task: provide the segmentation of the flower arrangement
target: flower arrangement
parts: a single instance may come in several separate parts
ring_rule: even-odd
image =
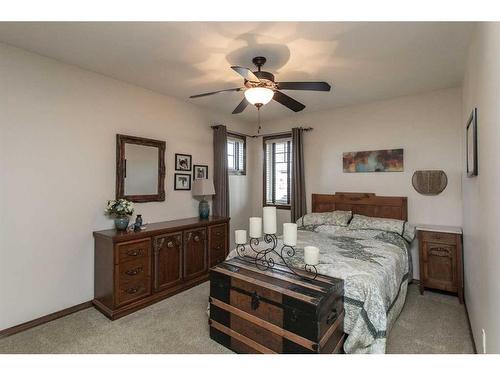
[[[122,216],[132,215],[134,211],[134,207],[133,203],[124,199],[120,199],[116,200],[108,200],[107,205],[104,212],[108,215],[113,216],[124,217]]]

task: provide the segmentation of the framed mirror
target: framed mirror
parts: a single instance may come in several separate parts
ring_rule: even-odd
[[[117,134],[116,139],[117,156],[116,165],[116,199],[123,198],[135,202],[165,201],[165,195],[164,183],[165,177],[165,142],[157,140]]]

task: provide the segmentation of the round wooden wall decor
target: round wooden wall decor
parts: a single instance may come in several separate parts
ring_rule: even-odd
[[[448,180],[446,175],[444,171],[440,170],[422,170],[420,171],[415,171],[412,178],[412,184],[416,191],[424,195],[436,195],[442,192],[446,188]]]

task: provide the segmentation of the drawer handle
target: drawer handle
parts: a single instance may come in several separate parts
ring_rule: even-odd
[[[225,288],[227,285],[224,281],[220,280],[219,279],[216,283],[217,287],[220,289]]]
[[[329,325],[334,322],[337,318],[338,316],[337,309],[335,308],[333,308],[327,318],[326,323],[328,325]]]
[[[133,287],[135,288],[129,288],[125,290],[126,292],[126,293],[130,294],[134,294],[138,292],[139,290],[139,288],[137,287]]]
[[[199,242],[200,240],[200,236],[196,235],[195,237],[194,235],[194,240],[195,242]]]
[[[436,249],[431,249],[429,252],[430,255],[441,257],[449,257],[450,253],[448,249],[442,248],[434,248]]]
[[[219,250],[223,247],[221,246],[223,245],[219,244],[215,246],[215,249]]]
[[[217,233],[216,231],[216,236],[221,236],[222,234],[222,232],[218,231]]]
[[[255,310],[259,307],[260,303],[260,298],[257,294],[256,292],[253,292],[251,296],[251,307],[254,311]]]
[[[173,248],[174,247],[174,243],[171,241],[170,240],[167,244],[167,248]]]
[[[125,271],[126,274],[130,276],[133,276],[138,274],[142,272],[143,271],[143,267],[137,267],[137,268]]]
[[[291,315],[290,319],[292,322],[296,322],[298,318],[297,310],[296,309],[292,309],[291,311]]]
[[[141,249],[137,250],[131,250],[127,251],[127,255],[129,256],[133,256],[134,257],[143,255],[143,250]]]

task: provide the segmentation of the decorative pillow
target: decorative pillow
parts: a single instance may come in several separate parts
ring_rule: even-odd
[[[368,229],[379,230],[396,233],[402,236],[403,234],[405,221],[395,219],[391,219],[365,216],[363,215],[355,214],[352,219],[349,225],[349,229]]]
[[[342,211],[336,210],[336,211],[320,213],[309,213],[298,219],[296,223],[297,223],[299,227],[315,226],[322,225],[326,225],[347,226],[352,216],[352,211]]]
[[[404,226],[403,235],[402,235],[405,240],[411,243],[414,240],[416,232],[415,227],[407,222],[405,222]]]

